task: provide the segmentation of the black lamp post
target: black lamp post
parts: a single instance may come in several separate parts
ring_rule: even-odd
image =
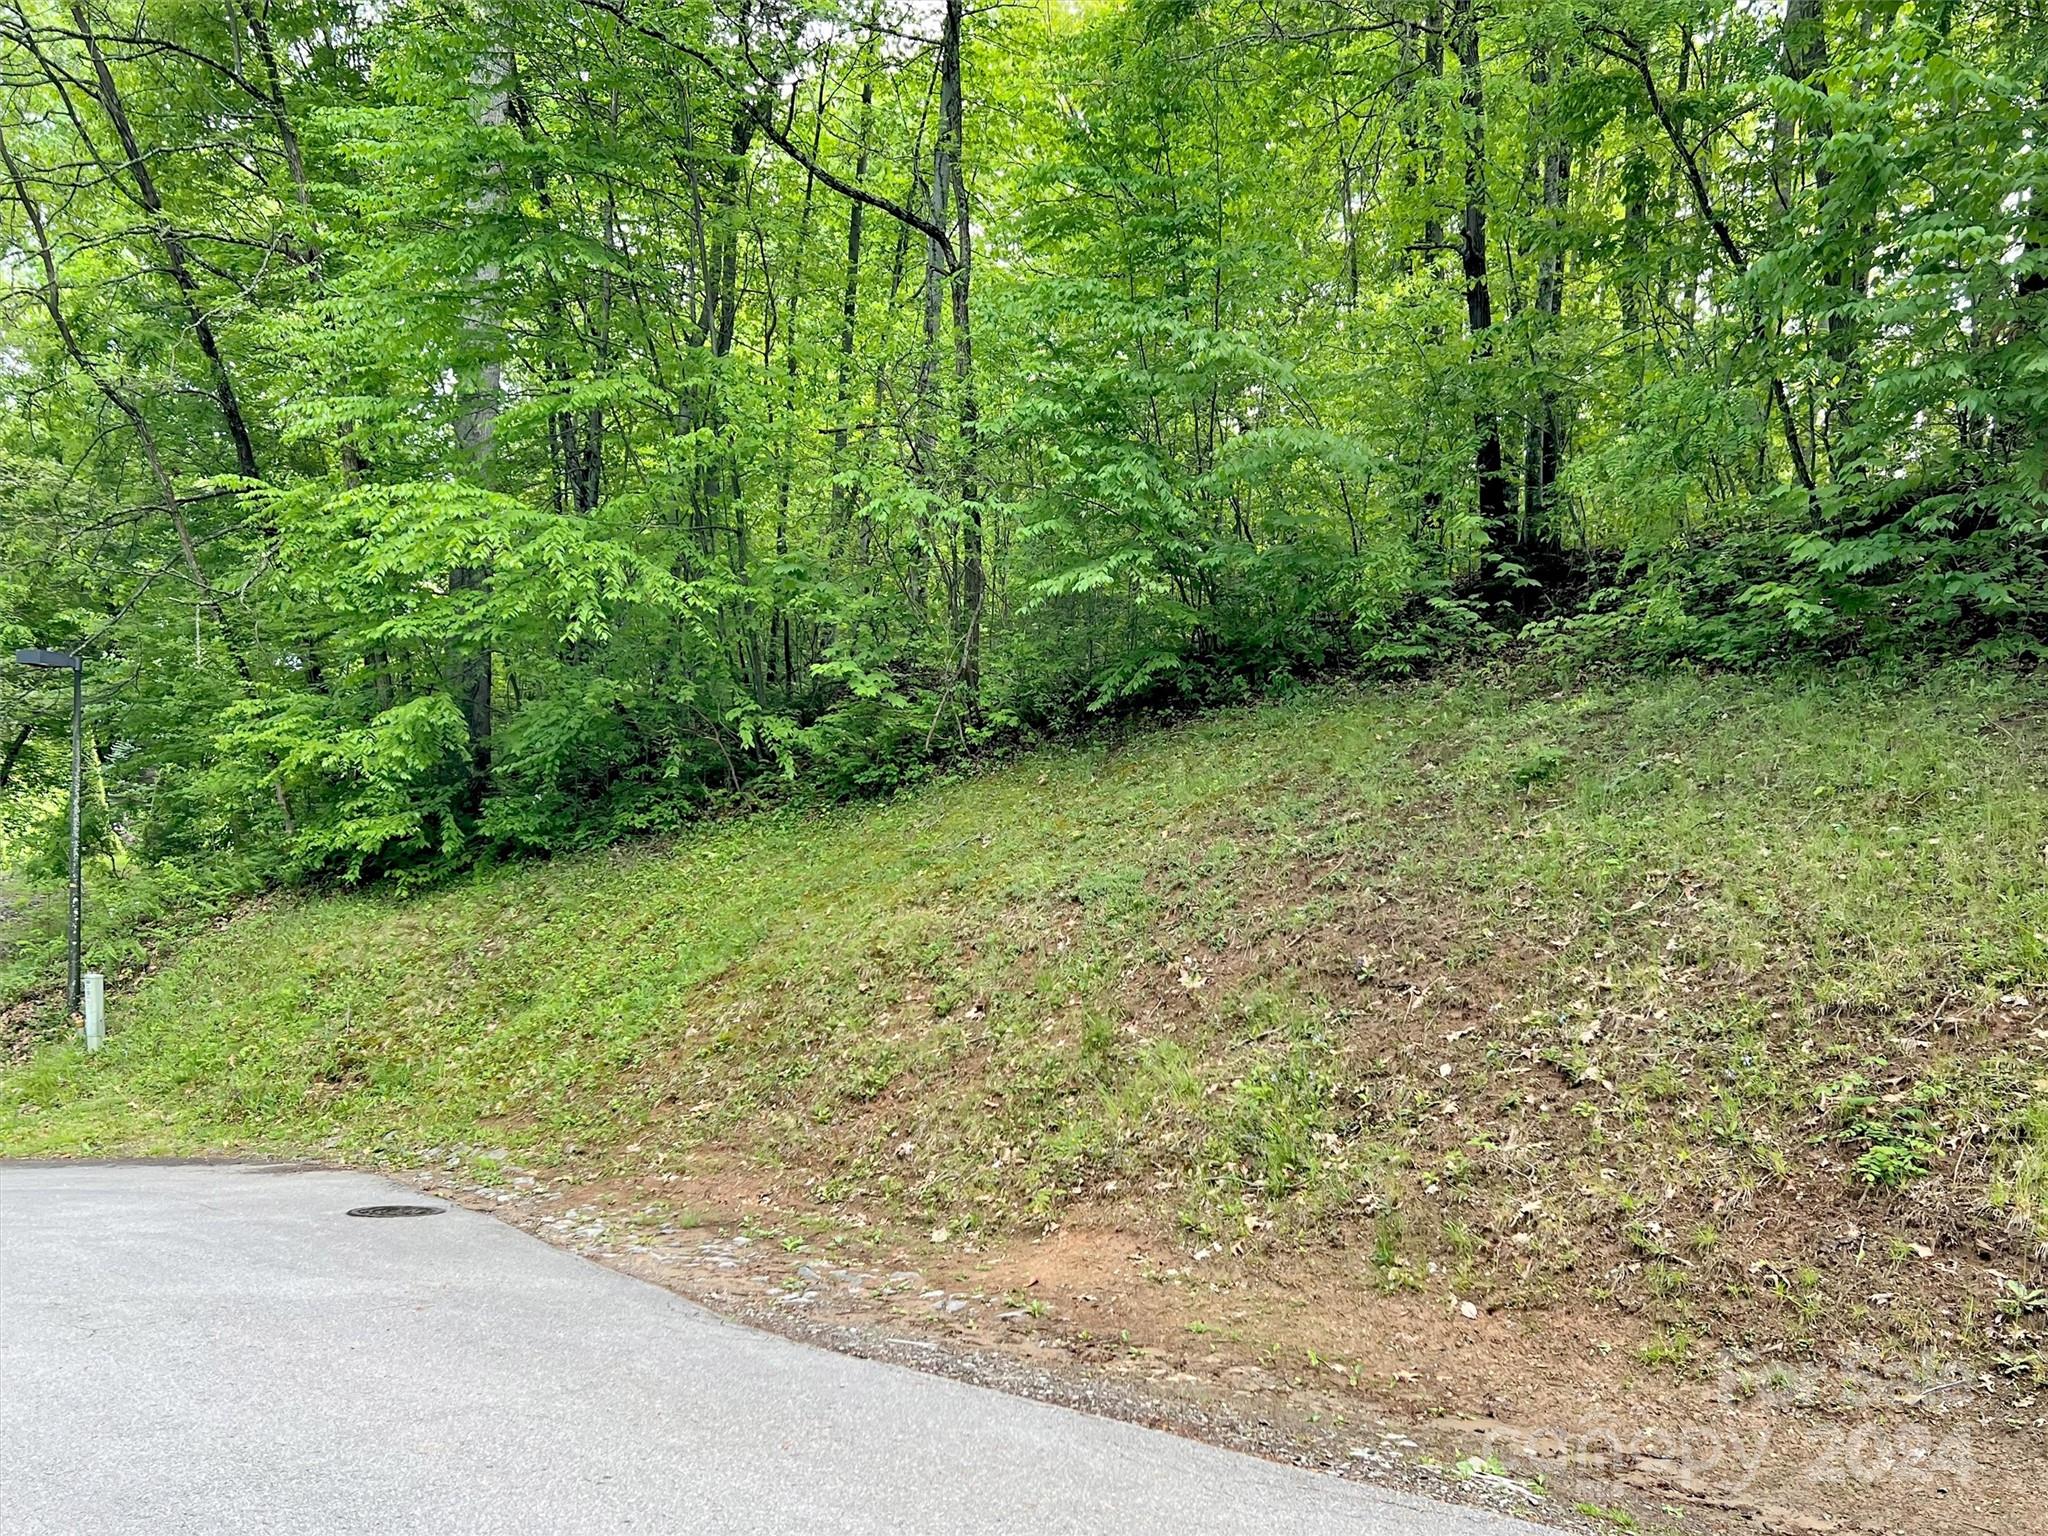
[[[31,667],[66,670],[72,674],[72,751],[69,830],[69,866],[70,888],[68,935],[67,1014],[76,1016],[82,1007],[81,936],[82,900],[81,851],[82,755],[82,661],[77,654],[35,649],[20,649],[14,654],[17,662]]]

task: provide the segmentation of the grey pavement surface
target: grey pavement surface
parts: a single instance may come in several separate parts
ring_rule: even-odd
[[[1537,1536],[1535,1526],[1399,1495],[889,1365],[845,1357],[729,1323],[667,1292],[556,1249],[483,1215],[454,1208],[424,1219],[350,1219],[351,1206],[437,1202],[367,1174],[222,1166],[0,1164],[0,1532],[496,1532],[909,1533],[1358,1533],[1362,1536]]]

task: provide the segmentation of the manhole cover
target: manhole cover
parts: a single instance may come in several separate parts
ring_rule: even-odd
[[[419,1217],[440,1214],[444,1208],[420,1205],[393,1204],[389,1205],[372,1205],[350,1209],[346,1214],[352,1217],[377,1218]]]

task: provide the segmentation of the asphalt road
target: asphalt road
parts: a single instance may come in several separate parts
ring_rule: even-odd
[[[1535,1527],[1401,1496],[893,1366],[847,1358],[729,1323],[671,1295],[459,1208],[417,1219],[350,1219],[349,1208],[423,1198],[367,1174],[205,1166],[0,1166],[0,1532],[516,1532],[884,1533],[1340,1533],[1381,1536],[1535,1536]]]

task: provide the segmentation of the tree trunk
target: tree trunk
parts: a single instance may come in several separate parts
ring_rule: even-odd
[[[1479,27],[1473,0],[1454,0],[1451,16],[1452,43],[1460,68],[1460,103],[1464,134],[1464,204],[1460,222],[1460,258],[1464,281],[1467,322],[1479,402],[1474,411],[1476,498],[1476,516],[1497,562],[1499,549],[1512,536],[1510,496],[1498,416],[1487,397],[1491,389],[1488,364],[1492,356],[1492,299],[1488,273],[1486,123]]]
[[[182,561],[201,603],[216,621],[229,655],[244,684],[251,680],[251,671],[214,586],[199,558],[198,548],[174,480],[152,428],[137,403],[103,374],[97,357],[83,346],[65,311],[58,263],[41,207],[29,189],[25,172],[0,130],[0,166],[7,174],[9,187],[22,210],[42,279],[37,293],[65,353],[131,427],[163,509],[172,525]]]
[[[200,301],[198,285],[191,272],[184,238],[168,218],[149,161],[139,143],[106,57],[79,0],[73,0],[70,13],[94,70],[97,97],[120,142],[137,201],[150,216],[181,304],[213,378],[215,397],[234,449],[238,473],[251,480],[259,477],[258,464],[246,420],[210,320]]]
[[[940,51],[942,128],[935,163],[937,183],[951,183],[954,257],[950,282],[959,439],[959,491],[962,526],[962,570],[958,676],[970,704],[978,697],[985,583],[981,487],[979,480],[979,412],[973,369],[970,296],[972,258],[970,214],[964,179],[964,112],[962,92],[962,0],[947,0]],[[944,211],[935,198],[935,215]],[[944,227],[942,215],[934,220]]]
[[[1564,542],[1554,514],[1554,494],[1562,457],[1562,430],[1553,364],[1541,347],[1556,336],[1562,312],[1567,260],[1563,223],[1569,195],[1571,148],[1551,127],[1547,110],[1543,122],[1544,145],[1540,157],[1541,171],[1538,267],[1534,298],[1535,328],[1539,346],[1536,361],[1538,385],[1525,436],[1522,517],[1518,541],[1525,551],[1559,552]],[[1539,54],[1531,64],[1531,82],[1540,89],[1550,84],[1548,61]]]
[[[464,807],[473,814],[480,810],[488,786],[491,763],[494,659],[489,641],[480,631],[458,647],[451,669],[451,694],[464,721],[471,758]],[[467,324],[471,343],[488,355],[468,384],[466,408],[455,424],[456,440],[480,480],[488,477],[497,417],[502,407],[502,364],[494,355],[499,341],[481,300],[472,304]],[[510,121],[511,61],[493,55],[484,65],[490,94],[477,120],[484,127],[500,127]],[[447,584],[451,601],[468,604],[471,595],[488,591],[490,572],[481,565],[460,564],[451,570]],[[499,277],[495,263],[486,262],[475,275],[479,288],[488,289]],[[498,193],[487,189],[475,204],[480,213],[496,208]]]
[[[833,430],[834,481],[832,498],[835,547],[839,536],[851,522],[856,498],[855,487],[845,480],[853,409],[852,373],[854,368],[865,210],[867,205],[854,199],[849,207],[845,265],[838,344],[837,420]],[[863,186],[868,175],[874,99],[873,62],[866,47],[861,54],[863,77],[854,179],[855,186]],[[874,37],[871,18],[870,42]]]
[[[1697,153],[1681,128],[1656,81],[1646,46],[1631,34],[1615,30],[1589,34],[1596,48],[1634,69],[1643,87],[1646,99],[1671,148],[1698,213],[1736,274],[1746,276],[1750,267],[1747,256],[1714,203]],[[1816,483],[1782,377],[1774,371],[1767,374],[1768,398],[1774,404],[1796,481],[1807,494],[1809,504],[1817,508]]]
[[[0,790],[7,787],[19,757],[34,733],[35,724],[32,720],[21,723],[0,754]]]

